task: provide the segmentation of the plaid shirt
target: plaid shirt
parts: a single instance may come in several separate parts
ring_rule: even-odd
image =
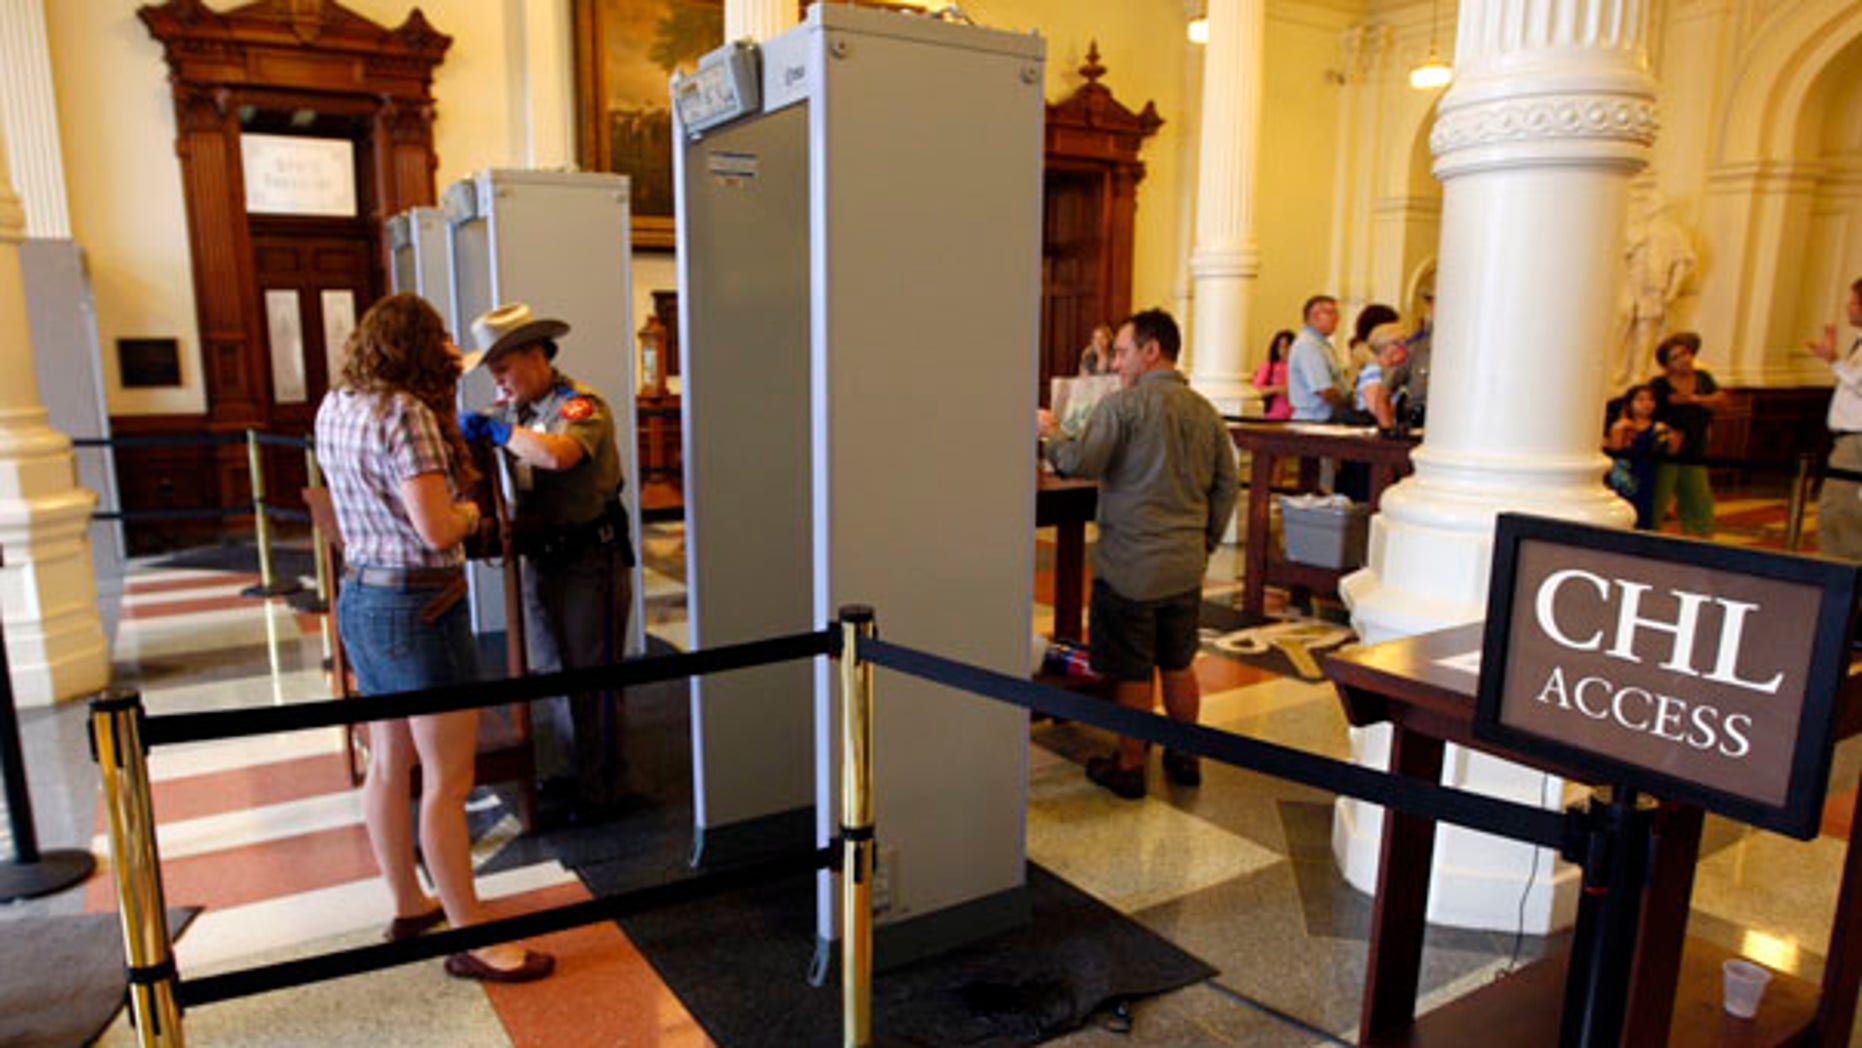
[[[397,568],[447,567],[464,563],[462,545],[436,551],[427,547],[412,524],[400,491],[402,482],[420,474],[437,472],[447,476],[449,494],[453,492],[446,445],[434,412],[409,395],[364,393],[339,388],[328,393],[320,405],[315,428],[319,463],[325,475],[343,539],[347,564]]]

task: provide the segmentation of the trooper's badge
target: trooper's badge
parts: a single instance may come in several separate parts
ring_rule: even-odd
[[[594,407],[591,401],[584,397],[575,397],[565,402],[561,408],[559,413],[562,418],[569,421],[579,421],[590,417],[594,412]]]

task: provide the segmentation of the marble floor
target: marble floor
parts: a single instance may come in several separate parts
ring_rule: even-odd
[[[1343,882],[1330,858],[1332,795],[1207,761],[1200,789],[1168,787],[1153,760],[1147,798],[1123,802],[1083,781],[1080,764],[1109,739],[1077,724],[1036,723],[1030,730],[1029,857],[1214,966],[1214,978],[1137,1004],[1129,1033],[1105,1016],[1054,1042],[1066,1045],[1317,1045],[1355,1042],[1372,901]],[[181,970],[195,975],[374,941],[389,912],[374,874],[336,731],[158,749],[153,769],[169,903],[204,907],[177,947]],[[189,1042],[202,1045],[674,1045],[710,1043],[702,1027],[615,925],[601,925],[540,940],[562,960],[562,975],[529,987],[489,987],[450,979],[431,963],[196,1009],[188,1015]],[[138,686],[153,712],[290,702],[326,696],[320,618],[241,596],[248,572],[141,561],[103,588],[120,681]],[[1832,795],[1832,833],[1807,844],[1709,819],[1689,931],[1812,982],[1819,977],[1843,853],[1862,745],[1840,746]],[[1227,654],[1212,640],[1198,661],[1206,724],[1334,757],[1346,752],[1346,727],[1332,688],[1291,661]],[[104,849],[81,706],[22,712],[37,819],[44,844]],[[497,796],[477,797],[473,822],[482,888],[500,910],[512,913],[589,897],[572,871],[520,836]],[[1433,928],[1426,943],[1422,1008],[1472,992],[1561,944],[1560,937]],[[682,529],[657,524],[644,537],[649,632],[675,648],[685,645]],[[1721,499],[1721,542],[1777,547],[1782,537],[1782,506],[1761,497]],[[8,915],[110,910],[113,901],[101,875],[77,890],[0,909],[0,935]],[[1215,604],[1236,600],[1239,554],[1225,547],[1212,562],[1204,596]],[[1321,619],[1310,630],[1318,647],[1351,639]],[[97,1043],[134,1043],[122,1018]],[[1039,560],[1048,572],[1052,536],[1042,533]],[[1036,630],[1051,626],[1051,608],[1036,607]]]

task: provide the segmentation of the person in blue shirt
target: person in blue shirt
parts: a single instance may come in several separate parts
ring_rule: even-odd
[[[1288,377],[1288,397],[1292,405],[1294,420],[1329,421],[1345,403],[1344,393],[1339,389],[1340,377],[1335,355],[1329,340],[1340,322],[1337,299],[1324,295],[1315,295],[1307,300],[1303,308],[1304,324],[1290,351]]]

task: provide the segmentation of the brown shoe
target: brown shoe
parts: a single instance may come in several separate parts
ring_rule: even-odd
[[[1195,754],[1166,750],[1162,758],[1162,767],[1167,777],[1173,784],[1183,787],[1197,787],[1201,785],[1202,777],[1199,758]]]
[[[497,968],[466,952],[449,955],[444,962],[444,970],[451,976],[497,983],[525,983],[542,979],[553,972],[555,961],[550,954],[526,949],[524,962],[516,968],[508,969]]]
[[[1131,800],[1141,800],[1146,794],[1145,770],[1143,766],[1129,769],[1121,767],[1115,754],[1089,758],[1085,768],[1085,773],[1088,780],[1124,799]]]
[[[437,906],[426,913],[407,917],[394,917],[384,934],[384,939],[393,942],[414,938],[444,921],[445,917],[443,908]]]

